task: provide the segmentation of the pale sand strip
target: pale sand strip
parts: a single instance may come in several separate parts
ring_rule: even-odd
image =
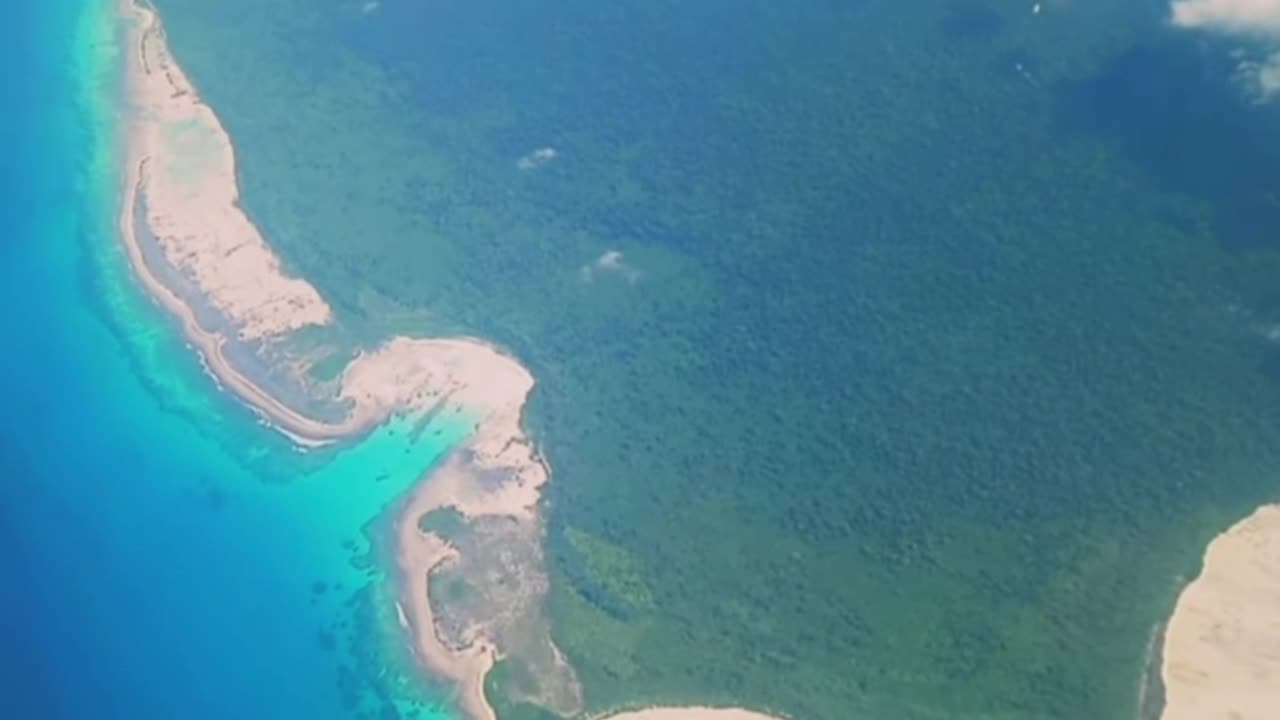
[[[1280,506],[1265,506],[1213,540],[1206,550],[1201,576],[1187,586],[1179,598],[1166,631],[1162,672],[1166,700],[1161,720],[1275,720],[1280,717]]]

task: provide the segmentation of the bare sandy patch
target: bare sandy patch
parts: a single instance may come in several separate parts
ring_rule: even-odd
[[[1206,550],[1201,576],[1187,586],[1179,598],[1166,630],[1162,669],[1166,701],[1161,720],[1273,720],[1280,716],[1280,506],[1265,506],[1213,540]]]

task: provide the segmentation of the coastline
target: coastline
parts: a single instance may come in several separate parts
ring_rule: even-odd
[[[540,678],[539,693],[525,698],[568,718],[583,711],[582,690],[574,671],[552,642],[541,604],[548,588],[542,553],[544,529],[538,505],[551,472],[522,427],[522,413],[535,379],[515,357],[490,342],[470,337],[439,339],[394,337],[375,348],[358,348],[336,380],[317,381],[307,373],[317,358],[291,344],[295,331],[338,323],[316,288],[290,274],[240,207],[230,138],[167,51],[161,20],[146,0],[117,0],[127,27],[125,92],[127,101],[118,228],[133,273],[147,294],[174,318],[214,382],[248,406],[263,422],[305,450],[351,439],[398,413],[431,422],[466,422],[471,436],[422,477],[398,511],[395,523],[400,600],[395,605],[415,655],[426,671],[453,684],[459,709],[472,720],[497,720],[485,691],[485,678],[499,660],[518,660]],[[769,716],[740,709],[691,706],[628,711],[606,716],[613,720],[774,720]],[[467,531],[463,538],[446,538],[420,527],[421,518],[438,509],[458,513]],[[471,583],[477,599],[468,605],[437,607],[431,595],[437,581]],[[278,382],[290,383],[289,396],[303,399],[296,407],[274,390]],[[341,413],[337,420],[317,418],[317,407]],[[264,370],[284,372],[282,378],[256,376]]]
[[[477,433],[451,454],[467,452],[497,459],[518,479],[529,473],[539,481],[518,486],[524,513],[531,516],[547,472],[525,439],[518,419],[534,379],[509,353],[477,338],[427,339],[394,338],[378,348],[358,351],[335,386],[307,381],[305,359],[288,355],[288,335],[297,329],[334,322],[327,304],[305,281],[285,276],[277,259],[238,206],[232,149],[221,125],[168,54],[159,17],[144,0],[119,0],[119,12],[127,25],[126,89],[129,118],[122,140],[124,165],[118,227],[133,273],[148,295],[178,322],[214,382],[237,397],[268,425],[305,450],[354,437],[396,413],[427,417],[449,408],[456,420],[473,423]],[[407,606],[416,622],[408,623],[417,657],[428,672],[453,682],[459,690],[459,706],[470,717],[487,720],[495,717],[483,693],[484,679],[498,654],[491,642],[478,641],[473,649],[451,650],[438,639],[427,584],[444,557],[438,539],[416,530],[418,516],[450,500],[441,495],[432,472],[430,482],[420,481],[396,523],[404,530],[398,550],[402,584],[401,614]],[[339,422],[321,420],[287,404],[234,363],[227,344],[239,343],[252,352],[293,367],[292,380],[347,411]],[[235,337],[205,326],[196,310],[151,266],[157,253],[172,266],[167,269],[191,282],[221,315],[219,326],[238,330]],[[189,126],[174,133],[171,126],[182,121],[198,127],[208,144],[194,150],[214,168],[198,167],[179,182],[158,163],[187,163],[165,143],[191,141]],[[239,285],[275,290],[276,294],[254,299],[216,275],[229,255],[254,251],[232,271],[247,274]],[[140,223],[150,223],[160,253],[143,251]],[[511,502],[482,502],[479,512],[506,512]],[[529,450],[523,457],[507,451],[514,443]]]
[[[1167,628],[1169,623],[1167,619],[1153,627],[1147,649],[1144,670],[1139,682],[1138,695],[1138,704],[1136,720],[1158,720],[1165,705],[1165,692],[1162,674],[1164,655],[1164,646]]]
[[[123,159],[122,202],[119,214],[119,233],[135,276],[150,297],[181,324],[184,335],[197,351],[208,372],[221,387],[229,389],[266,422],[302,447],[315,447],[328,444],[350,433],[352,429],[318,422],[286,406],[237,369],[224,354],[225,337],[202,327],[193,309],[170,288],[161,282],[147,262],[139,242],[137,223],[138,207],[145,189],[144,184],[149,157],[149,144],[137,128],[145,123],[126,123]],[[158,69],[152,68],[145,54],[147,40],[159,30],[158,16],[152,8],[134,0],[121,0],[121,13],[133,23],[128,32],[125,88],[132,101],[146,94],[146,82]],[[129,113],[146,112],[140,107],[129,107]],[[173,93],[187,92],[174,87]],[[172,83],[173,78],[170,74],[165,80]]]
[[[224,339],[217,334],[205,331],[196,319],[194,312],[152,274],[137,243],[125,239],[124,243],[135,277],[144,287],[148,295],[179,321],[185,337],[194,346],[204,367],[219,386],[230,390],[266,423],[301,447],[314,448],[330,444],[345,435],[340,429],[311,420],[281,403],[234,367],[223,353]],[[122,238],[132,238],[135,232],[132,208],[136,202],[141,184],[140,176],[145,161],[131,164],[125,187],[125,209],[121,214],[120,231]]]
[[[1280,704],[1280,558],[1280,505],[1265,505],[1218,536],[1207,546],[1200,575],[1183,590],[1165,629],[1161,674],[1165,704],[1160,716],[1162,720],[1205,720],[1213,718],[1240,720],[1271,720]]]

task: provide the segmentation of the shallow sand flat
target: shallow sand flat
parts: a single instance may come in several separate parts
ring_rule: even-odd
[[[1212,541],[1206,552],[1202,574],[1182,592],[1166,631],[1162,672],[1166,702],[1161,720],[1274,720],[1280,717],[1280,506],[1265,506]]]
[[[601,720],[779,720],[775,717],[738,708],[715,708],[695,706],[686,707],[660,707],[622,713],[608,716]]]

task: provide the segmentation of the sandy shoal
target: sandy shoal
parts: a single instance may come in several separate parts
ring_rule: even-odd
[[[1214,539],[1207,548],[1200,576],[1186,587],[1179,598],[1166,630],[1162,668],[1165,702],[1161,720],[1275,720],[1280,717],[1280,506],[1265,506]]]

